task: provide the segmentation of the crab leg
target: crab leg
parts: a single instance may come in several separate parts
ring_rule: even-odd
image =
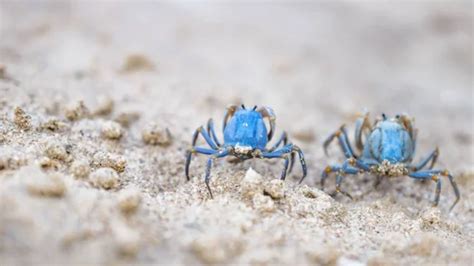
[[[221,145],[219,141],[215,132],[213,120],[211,119],[209,119],[207,125],[207,130],[209,134],[212,138],[212,139],[216,144],[216,145],[220,147]]]
[[[281,175],[281,180],[285,180],[287,173],[290,161],[290,160],[289,156],[284,156],[285,160],[284,164],[284,168]]]
[[[299,182],[300,183],[302,182],[307,174],[307,167],[305,162],[304,155],[300,148],[297,146],[292,144],[288,144],[283,147],[274,151],[267,151],[262,153],[263,158],[285,158],[282,156],[286,155],[284,154],[297,153],[302,167],[303,175]]]
[[[436,182],[436,188],[435,193],[434,206],[437,206],[439,202],[441,187],[441,179],[439,179],[439,175],[443,176],[448,177],[456,197],[456,199],[452,205],[451,204],[450,210],[450,212],[459,201],[460,199],[460,193],[456,183],[455,182],[453,176],[447,170],[441,171],[443,170],[427,170],[425,171],[420,171],[411,173],[407,176],[409,176],[416,179],[424,180],[431,179]]]
[[[223,125],[222,129],[224,133],[228,121],[230,117],[232,117],[236,111],[238,107],[236,106],[238,105],[231,105],[227,107],[227,110],[223,120]]]
[[[414,171],[416,171],[420,170],[424,167],[431,161],[431,163],[428,169],[432,169],[436,162],[439,155],[439,151],[438,146],[434,151],[419,163],[415,166],[412,166]]]
[[[323,145],[324,151],[326,155],[328,154],[327,149],[331,142],[336,138],[338,139],[339,143],[340,146],[343,151],[346,158],[356,157],[349,142],[346,130],[344,125],[342,125],[339,130],[338,130],[332,134],[324,141]]]
[[[288,142],[288,137],[286,132],[283,132],[280,138],[272,147],[269,151],[273,151],[276,149],[283,143],[283,146],[286,146]],[[295,152],[292,152],[290,156],[289,168],[288,169],[287,173],[291,173],[292,170],[294,165],[295,155],[296,155]],[[284,179],[283,177],[282,179]],[[286,173],[285,174],[286,176]]]
[[[206,168],[205,177],[205,183],[211,198],[213,198],[213,195],[209,184],[210,182],[210,177],[212,165],[215,159],[224,157],[228,155],[229,155],[229,149],[225,149],[218,152],[213,155],[208,159]]]
[[[369,120],[369,113],[365,113],[363,116],[357,119],[355,124],[356,128],[355,133],[355,141],[357,149],[359,149],[359,151],[363,151],[362,135],[365,129],[369,129],[367,130],[371,131],[371,126]]]
[[[283,132],[281,136],[277,142],[272,146],[273,147],[268,150],[271,151],[272,151],[276,149],[283,143],[283,146],[287,145],[288,139],[287,133],[285,132]]]
[[[359,169],[354,167],[349,166],[343,167],[345,166],[340,166],[335,165],[331,166],[327,166],[324,170],[320,181],[321,188],[324,188],[325,182],[325,181],[329,176],[331,173],[335,172],[339,172],[341,171],[346,174],[357,174],[359,173]]]
[[[199,134],[201,134],[207,143],[212,149],[217,150],[218,148],[218,147],[211,138],[205,129],[202,126],[195,130],[192,141],[192,146],[194,147],[196,144]]]
[[[202,154],[211,155],[216,153],[219,151],[204,148],[198,147],[193,147],[188,151],[186,156],[185,173],[186,177],[188,181],[190,180],[189,173],[189,168],[193,154],[198,153]]]
[[[343,174],[339,173],[336,177],[336,190],[334,194],[340,193],[346,196],[352,200],[353,200],[353,198],[349,193],[344,190],[341,189],[341,184],[345,176]]]
[[[267,135],[268,140],[269,142],[272,138],[275,130],[275,123],[276,117],[274,112],[272,108],[264,106],[257,109],[257,112],[261,113],[262,116],[269,119],[270,129]]]

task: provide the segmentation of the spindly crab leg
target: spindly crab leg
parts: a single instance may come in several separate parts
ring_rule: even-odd
[[[355,140],[356,146],[359,151],[363,150],[364,145],[362,141],[362,134],[363,134],[365,130],[372,131],[369,119],[369,113],[367,112],[361,117],[356,120],[355,125],[356,129],[355,130]]]
[[[223,129],[222,127],[223,132],[224,132],[227,125],[228,120],[233,116],[236,111],[238,107],[237,105],[231,105],[227,107],[227,110],[223,120]]]
[[[204,138],[206,142],[211,148],[215,150],[219,148],[217,146],[211,138],[206,130],[202,126],[197,129],[196,130],[193,136],[192,142],[192,146],[195,146],[198,138],[199,134],[201,134],[203,138]]]
[[[189,168],[193,154],[198,153],[208,155],[212,155],[218,152],[215,150],[198,147],[192,147],[191,149],[187,151],[186,157],[185,170],[185,174],[188,182],[190,180],[189,173]]]
[[[346,158],[356,157],[356,155],[354,154],[348,138],[347,133],[345,129],[345,125],[342,125],[339,130],[338,130],[332,134],[324,141],[323,146],[325,154],[327,155],[327,149],[331,142],[336,138],[338,139],[339,143],[340,146],[343,151]]]
[[[430,166],[427,168],[431,170],[437,161],[437,159],[439,155],[439,148],[437,147],[434,151],[429,154],[426,158],[420,161],[417,165],[413,166],[412,167],[413,171],[418,171],[422,169],[424,167],[431,161]]]
[[[214,125],[212,118],[208,120],[207,126],[207,130],[209,134],[212,138],[216,145],[220,147],[221,145],[219,141],[215,132]]]
[[[409,176],[416,179],[425,180],[430,179],[437,183],[436,184],[435,196],[433,204],[435,206],[437,206],[439,202],[441,189],[441,180],[439,177],[439,175],[443,176],[448,177],[456,197],[456,199],[449,209],[451,211],[459,201],[460,199],[460,193],[456,183],[455,182],[453,176],[446,170],[425,170],[427,171],[422,171],[414,172],[410,173]]]
[[[282,145],[285,146],[288,144],[288,136],[286,132],[283,132],[280,138],[269,150],[269,151],[273,151],[275,150]],[[285,161],[285,168],[287,171],[285,170],[283,175],[283,172],[282,174],[282,178],[280,179],[284,180],[286,176],[287,173],[291,173],[292,170],[294,165],[294,162],[296,154],[295,152],[292,152],[289,159],[289,166],[287,167]]]
[[[207,163],[205,175],[205,183],[209,193],[210,197],[213,198],[213,195],[209,184],[210,182],[210,177],[212,165],[215,159],[224,157],[230,154],[230,148],[226,148],[228,149],[221,150],[212,155],[208,160]]]
[[[302,182],[307,174],[307,168],[304,157],[303,153],[299,147],[295,145],[291,144],[287,145],[274,151],[266,151],[262,153],[262,157],[267,158],[282,158],[287,159],[286,155],[293,153],[297,153],[302,167],[303,175],[299,182],[300,183]],[[286,164],[285,162],[285,166],[286,168]],[[284,177],[281,178],[284,179]]]
[[[352,196],[347,192],[341,189],[341,184],[345,176],[345,174],[349,174],[354,175],[359,173],[361,171],[357,168],[352,166],[350,166],[355,164],[356,163],[354,158],[349,158],[344,162],[342,166],[329,166],[325,168],[322,174],[321,183],[321,188],[324,188],[325,181],[329,175],[329,174],[334,172],[337,173],[336,178],[336,190],[335,194],[339,192],[348,197],[352,200]]]
[[[412,121],[414,120],[407,115],[405,114],[401,114],[403,115],[398,115],[397,117],[402,124],[407,130],[412,140],[416,133],[416,130],[413,129]]]
[[[186,177],[188,181],[190,180],[189,173],[189,167],[191,162],[192,156],[192,154],[197,153],[206,154],[208,155],[213,154],[217,152],[219,148],[218,147],[213,141],[206,130],[201,126],[194,132],[192,139],[192,144],[191,148],[187,151],[186,157],[185,172]],[[200,134],[202,135],[206,142],[212,149],[208,149],[204,148],[196,147],[196,143],[198,138]]]
[[[264,117],[262,118],[268,118],[269,120],[270,128],[268,134],[268,140],[269,142],[272,138],[275,130],[275,123],[276,117],[274,111],[269,107],[261,106],[263,107],[258,108],[257,111],[258,112]]]

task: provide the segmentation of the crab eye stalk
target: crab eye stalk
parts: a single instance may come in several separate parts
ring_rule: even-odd
[[[385,113],[382,113],[382,119],[384,120],[388,119],[387,118]]]
[[[246,110],[244,109],[246,109],[244,104],[241,105],[242,109]]]
[[[253,111],[255,111],[257,109],[257,105],[255,105],[252,110]]]

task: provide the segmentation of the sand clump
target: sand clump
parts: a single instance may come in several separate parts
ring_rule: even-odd
[[[138,209],[142,200],[142,198],[140,192],[137,188],[133,187],[131,188],[127,188],[121,191],[119,196],[118,197],[118,205],[120,210],[123,214],[128,215],[135,213]]]
[[[44,130],[52,132],[59,132],[64,130],[68,128],[68,124],[56,118],[49,118],[48,120],[42,123],[41,124],[39,128],[40,130]]]
[[[221,236],[214,236],[204,236],[200,237],[193,241],[191,248],[192,252],[203,262],[209,264],[214,264],[225,263],[230,259],[236,256],[241,252],[243,248],[243,244],[237,239],[231,237]]]
[[[120,124],[124,127],[126,128],[130,127],[131,124],[136,121],[140,118],[140,114],[137,112],[122,112],[116,116],[114,120],[116,122]]]
[[[90,116],[90,111],[86,106],[84,102],[85,101],[78,101],[67,106],[65,110],[65,116],[68,120],[72,121],[76,121]]]
[[[111,228],[115,241],[115,247],[120,256],[133,257],[139,252],[140,244],[140,234],[135,230],[131,228],[119,219],[114,219],[111,224]]]
[[[78,159],[80,160],[75,160],[72,164],[70,168],[70,172],[74,177],[79,179],[83,179],[88,177],[91,171],[91,169],[89,163],[84,159]]]
[[[150,123],[143,129],[142,133],[142,137],[143,141],[147,144],[154,145],[166,146],[170,145],[172,141],[172,137],[171,133],[167,128],[163,128],[158,125],[154,123]]]
[[[46,170],[46,169],[50,169],[57,170],[61,167],[61,163],[58,160],[52,159],[48,157],[43,157],[38,160],[37,159],[37,164],[42,168]]]
[[[47,157],[51,159],[60,161],[64,162],[68,162],[72,160],[72,159],[65,145],[57,141],[52,140],[47,143],[46,144],[46,148],[45,146],[44,152]]]
[[[63,180],[63,176],[59,173],[51,173],[47,174],[43,172],[39,169],[34,167],[27,167],[20,172],[20,178],[26,178],[25,184],[28,192],[32,195],[42,197],[48,197],[59,198],[64,196],[66,192],[66,188],[65,184]]]
[[[154,70],[155,67],[153,63],[145,56],[141,54],[130,54],[130,55],[126,57],[125,61],[122,67],[122,72],[127,73],[131,73],[141,71],[149,71]]]
[[[263,195],[261,194],[256,194],[252,199],[253,207],[262,213],[271,213],[277,210],[274,202],[270,196]]]
[[[277,200],[284,198],[285,194],[285,183],[283,180],[275,179],[267,183],[264,188],[264,193],[270,196],[272,199]]]
[[[119,123],[112,121],[106,121],[102,126],[101,133],[103,137],[112,140],[117,140],[121,138],[124,132],[121,125]]]
[[[106,116],[110,115],[113,111],[115,104],[114,100],[112,98],[105,96],[101,96],[98,98],[98,102],[96,108],[92,111],[92,115],[95,116]]]
[[[31,118],[22,108],[18,107],[16,107],[14,111],[14,122],[20,129],[25,130],[30,130],[32,127],[31,122]]]
[[[119,186],[120,182],[119,176],[115,170],[110,168],[107,168],[103,167],[105,168],[100,168],[92,172],[89,179],[91,183],[94,187],[106,189],[106,190],[111,189],[117,188]]]
[[[19,168],[27,164],[28,160],[26,156],[18,152],[13,151],[9,149],[3,149],[5,148],[1,149],[0,150],[0,171],[3,170],[14,170]]]
[[[127,163],[123,156],[121,156],[117,154],[110,153],[103,151],[97,151],[93,156],[91,164],[92,166],[97,168],[100,167],[106,167],[111,168],[120,173],[124,172],[126,168]]]
[[[252,199],[255,195],[259,194],[263,194],[263,178],[261,175],[251,168],[249,168],[246,173],[240,185],[240,192],[243,197]]]

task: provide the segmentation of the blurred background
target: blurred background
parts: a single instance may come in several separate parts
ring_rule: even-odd
[[[46,98],[93,98],[97,94],[111,94],[126,105],[147,106],[147,114],[168,113],[183,117],[182,124],[194,128],[211,116],[220,121],[225,106],[231,103],[241,103],[273,106],[277,113],[280,128],[311,126],[317,133],[326,134],[344,122],[350,122],[356,113],[368,110],[375,116],[383,112],[392,115],[403,112],[414,116],[422,137],[445,146],[454,144],[449,140],[467,141],[469,145],[459,145],[450,162],[463,161],[472,165],[473,94],[472,1],[390,1],[376,4],[372,1],[309,1],[292,3],[244,2],[181,2],[175,3],[145,2],[99,2],[92,4],[83,1],[45,2],[1,1],[0,14],[0,57],[10,73],[21,81],[21,90],[42,91]]]
[[[354,118],[366,109],[374,118],[383,112],[389,115],[406,112],[415,118],[415,124],[419,131],[417,160],[439,145],[441,151],[440,168],[449,167],[455,174],[472,173],[474,162],[473,135],[474,124],[473,53],[473,2],[469,1],[298,1],[294,2],[240,1],[231,2],[211,1],[160,2],[156,1],[20,1],[0,0],[0,97],[3,117],[10,117],[12,106],[20,105],[30,112],[46,113],[58,106],[80,100],[93,107],[103,95],[115,102],[114,112],[130,111],[140,113],[140,122],[130,129],[131,142],[125,145],[124,156],[136,156],[131,150],[142,148],[132,138],[138,139],[143,125],[148,121],[161,121],[169,126],[178,143],[161,160],[165,168],[156,169],[151,166],[132,166],[127,178],[154,196],[164,191],[173,191],[184,183],[182,154],[189,144],[192,131],[213,116],[219,129],[225,107],[231,103],[271,106],[276,111],[278,131],[286,130],[305,151],[310,170],[306,185],[314,186],[318,181],[320,172],[327,164],[342,159],[335,148],[331,150],[332,158],[323,157],[321,141],[342,124],[347,124],[352,132]],[[467,200],[460,204],[458,221],[472,236],[472,182],[469,188],[461,188]],[[422,206],[429,204],[433,188],[431,184],[424,187]],[[443,208],[452,202],[451,190],[443,187],[444,195]],[[197,174],[203,172],[204,159],[192,164]],[[224,163],[217,167],[244,171],[249,165],[239,169]],[[146,173],[151,184],[137,181]],[[253,168],[265,169],[258,162]],[[409,186],[414,181],[408,180],[402,186]],[[5,250],[17,250],[4,244]]]

